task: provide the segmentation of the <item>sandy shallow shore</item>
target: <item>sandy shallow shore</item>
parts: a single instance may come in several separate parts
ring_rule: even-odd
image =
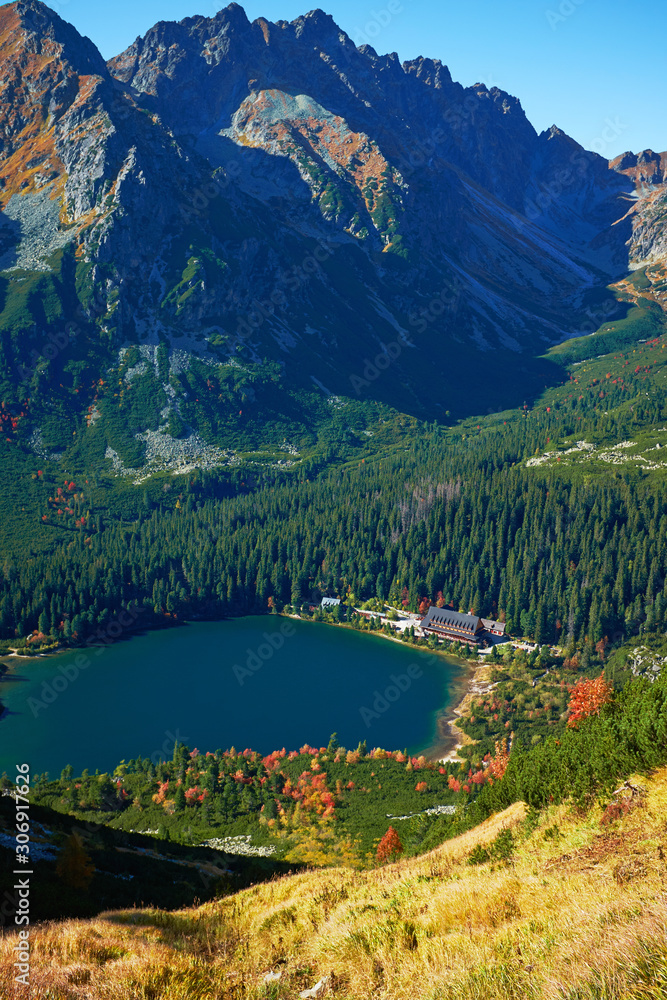
[[[467,712],[474,698],[488,694],[495,686],[491,679],[493,667],[488,662],[465,661],[471,666],[470,675],[465,682],[465,694],[452,710],[439,721],[439,727],[443,744],[446,749],[445,754],[437,759],[443,762],[459,760],[458,752],[461,748],[474,742],[457,724],[457,719]]]

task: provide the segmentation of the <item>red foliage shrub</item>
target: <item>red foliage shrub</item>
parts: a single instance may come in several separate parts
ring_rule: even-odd
[[[499,740],[495,742],[495,756],[489,760],[489,773],[495,778],[500,779],[504,776],[509,760],[509,752],[505,740]]]
[[[391,825],[381,840],[377,849],[377,860],[381,863],[386,863],[401,854],[404,849],[397,833]]]
[[[622,797],[610,803],[606,808],[600,821],[602,825],[607,825],[612,823],[628,814],[639,802],[629,797]]]
[[[613,688],[604,680],[604,675],[602,674],[594,680],[586,679],[578,681],[570,690],[568,727],[576,728],[578,722],[590,716],[599,714],[601,708],[611,700]]]

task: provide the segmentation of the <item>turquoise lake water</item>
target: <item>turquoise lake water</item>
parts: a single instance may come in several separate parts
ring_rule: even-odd
[[[459,662],[355,631],[273,616],[194,624],[140,635],[114,645],[29,661],[12,661],[12,671],[0,683],[0,697],[7,711],[0,721],[0,771],[14,772],[17,763],[30,763],[32,773],[45,772],[56,778],[67,763],[78,773],[84,768],[110,770],[122,759],[171,756],[175,738],[200,751],[249,747],[265,754],[275,749],[325,745],[333,731],[348,749],[364,739],[372,746],[428,753],[439,746],[438,719],[459,694],[464,675]]]

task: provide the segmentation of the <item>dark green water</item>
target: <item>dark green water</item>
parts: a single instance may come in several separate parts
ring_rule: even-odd
[[[33,773],[49,772],[55,778],[69,762],[79,774],[83,768],[108,770],[124,758],[170,756],[175,738],[200,751],[248,747],[266,753],[279,748],[296,749],[307,743],[321,747],[335,730],[344,746],[355,747],[360,740],[389,749],[408,747],[411,752],[426,752],[438,746],[438,716],[460,693],[462,674],[460,664],[375,637],[333,627],[269,616],[191,625],[139,636],[112,646],[32,661],[20,661],[0,684],[0,697],[8,710],[0,721],[0,772],[14,773],[16,763],[29,762]]]

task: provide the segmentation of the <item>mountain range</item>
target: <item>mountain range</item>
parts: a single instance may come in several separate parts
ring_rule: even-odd
[[[159,23],[107,64],[93,43],[38,0],[21,0],[0,8],[0,325],[5,428],[45,456],[63,455],[75,440],[90,462],[108,458],[120,469],[152,461],[222,460],[224,449],[267,445],[298,450],[297,438],[341,413],[362,414],[387,406],[418,417],[440,420],[512,406],[563,377],[549,348],[624,316],[637,299],[627,274],[650,265],[645,302],[652,323],[662,324],[667,156],[649,150],[608,160],[584,149],[556,126],[538,135],[516,98],[492,86],[461,87],[439,60],[420,58],[405,62],[353,43],[325,12],[317,9],[291,22],[250,21],[236,2],[214,16]]]

